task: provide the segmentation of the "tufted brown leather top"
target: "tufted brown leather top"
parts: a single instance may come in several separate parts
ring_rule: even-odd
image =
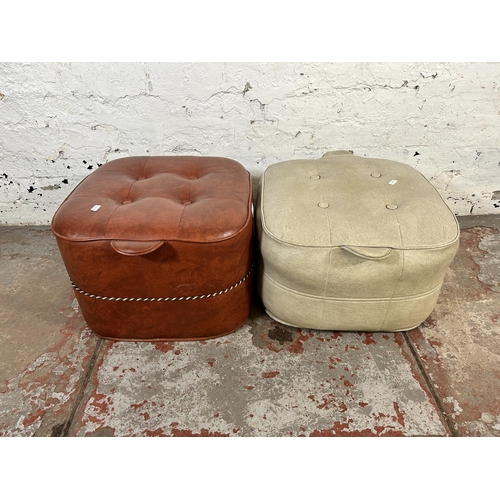
[[[152,156],[123,158],[110,161],[88,176],[74,189],[58,209],[52,221],[52,229],[56,236],[73,241],[114,240],[115,249],[121,253],[137,254],[141,252],[140,242],[151,242],[151,248],[163,241],[215,242],[230,238],[243,228],[251,216],[251,181],[249,173],[237,162],[227,158],[182,156]]]

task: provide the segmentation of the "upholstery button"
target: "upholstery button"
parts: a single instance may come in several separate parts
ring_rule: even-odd
[[[379,173],[371,173],[370,175],[375,178],[380,178],[381,176],[381,174]]]
[[[197,177],[193,176],[189,177],[190,180],[197,180]]]
[[[326,202],[319,202],[318,205],[320,208],[328,208],[329,206],[330,205]]]
[[[320,176],[318,175],[311,175],[310,178],[315,180],[320,179]]]
[[[185,201],[181,204],[185,205],[189,205],[193,202],[189,201]]]
[[[386,205],[386,208],[392,210],[394,210],[398,208],[398,206],[394,204],[390,204]]]
[[[124,205],[132,203],[132,201],[130,200],[125,200],[121,203]]]

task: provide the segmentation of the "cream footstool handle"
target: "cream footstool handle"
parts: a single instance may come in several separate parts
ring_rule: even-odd
[[[353,155],[353,151],[347,150],[337,150],[335,151],[328,151],[323,154],[323,157],[334,156],[338,156]]]
[[[384,259],[388,257],[392,251],[392,248],[380,248],[364,247],[360,247],[340,246],[340,248],[352,254],[365,259],[374,260],[380,260]]]

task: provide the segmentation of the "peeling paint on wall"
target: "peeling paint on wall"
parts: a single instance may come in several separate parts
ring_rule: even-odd
[[[500,63],[112,63],[0,63],[0,224],[47,224],[58,206],[80,180],[107,161],[130,155],[205,155],[229,157],[241,162],[257,179],[270,164],[288,159],[315,158],[332,149],[353,150],[355,154],[404,162],[416,168],[432,182],[454,212],[458,215],[500,213],[500,146],[498,140],[500,125]]]

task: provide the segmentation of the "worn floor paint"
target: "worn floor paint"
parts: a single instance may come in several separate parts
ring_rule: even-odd
[[[448,416],[452,422],[457,434],[471,436],[500,436],[500,221],[499,217],[483,217],[474,219],[477,225],[470,227],[470,218],[461,219],[462,227],[460,249],[448,272],[437,306],[428,321],[411,332],[410,336]]]
[[[116,343],[100,340],[85,327],[51,233],[47,228],[0,228],[0,436],[423,436],[500,436],[500,298],[500,217],[464,217],[460,250],[448,271],[437,308],[423,325],[407,334],[321,332],[288,328],[271,320],[256,301],[247,324],[233,335],[204,342],[184,343]]]
[[[0,408],[0,436],[52,435],[61,431],[70,416],[82,378],[96,344],[95,336],[87,329],[79,311],[52,237],[49,231],[33,228],[0,228]]]
[[[418,371],[401,334],[378,334],[321,332],[283,327],[262,313],[233,335],[200,343],[127,344],[123,343],[108,344],[102,353],[94,379],[85,398],[86,402],[72,432],[77,435],[152,436],[380,436],[446,435],[447,431]]]

